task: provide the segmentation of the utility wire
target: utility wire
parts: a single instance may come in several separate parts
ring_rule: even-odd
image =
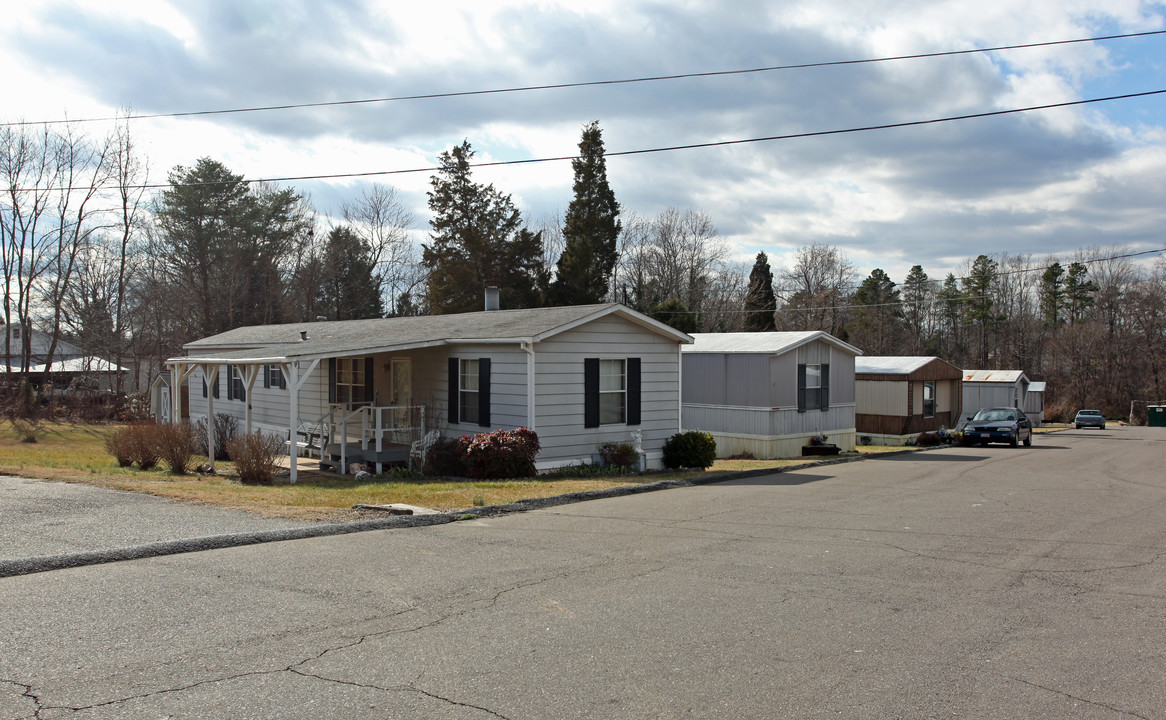
[[[798,139],[919,126],[1061,108],[1166,94],[1166,89],[1151,91],[978,113],[923,120],[892,123],[833,130],[817,131],[741,139],[679,145],[604,153],[608,158],[766,142]],[[238,181],[247,184],[357,178],[438,172],[439,166],[410,169],[276,177],[259,179],[245,179]],[[579,159],[578,155],[476,163],[470,163],[469,168],[481,168],[537,164]],[[171,184],[167,183],[128,185],[125,189],[160,189],[174,187],[192,187],[231,184],[236,181],[216,181],[212,182]],[[71,187],[55,188],[59,191],[71,191],[84,189]],[[16,188],[15,192],[27,191],[32,188]]]
[[[24,121],[0,123],[0,127],[168,118],[192,117],[270,111],[359,105],[366,104],[478,96],[588,87],[611,86],[629,84],[739,75],[792,70],[880,63],[907,60],[978,54],[1010,50],[1095,42],[1166,34],[1166,30],[1159,30],[1082,38],[950,51],[943,51],[852,60],[814,62],[731,70],[701,72],[619,79],[523,86],[493,89],[333,101],[180,112],[141,114],[68,120]]]

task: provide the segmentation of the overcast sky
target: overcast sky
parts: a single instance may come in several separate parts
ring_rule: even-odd
[[[1073,39],[1166,29],[1166,3],[1134,0],[879,0],[688,2],[377,2],[361,0],[221,0],[6,3],[0,58],[6,92],[0,121],[103,117],[128,107],[137,115],[420,95],[863,59]],[[913,263],[937,278],[984,252],[1070,257],[1078,249],[1114,246],[1133,251],[1166,247],[1166,94],[1065,108],[929,125],[608,158],[609,180],[624,211],[650,217],[668,207],[706,211],[742,263],[764,250],[779,271],[798,248],[816,241],[839,247],[865,274],[880,266],[900,283]],[[211,157],[249,179],[431,168],[439,153],[467,138],[484,162],[573,155],[584,123],[599,120],[609,153],[680,145],[801,134],[925,120],[1166,89],[1166,35],[997,52],[643,83],[300,109],[132,121],[159,183],[173,166]],[[572,198],[569,162],[476,169],[475,178],[509,194],[534,223],[563,212]],[[373,180],[338,179],[293,182],[327,216]],[[399,189],[417,216],[418,233],[428,230],[428,172],[374,178]],[[103,135],[110,124],[93,123],[87,131]]]

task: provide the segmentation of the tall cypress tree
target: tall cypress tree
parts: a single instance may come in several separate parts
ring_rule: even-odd
[[[775,315],[776,311],[776,297],[773,287],[773,274],[766,253],[759,251],[754,265],[750,273],[745,305],[744,329],[748,332],[776,331]]]
[[[557,275],[550,292],[551,302],[556,305],[574,305],[601,302],[606,298],[612,273],[618,256],[617,239],[622,228],[618,218],[620,209],[607,180],[604,146],[598,122],[593,122],[584,127],[579,147],[579,157],[572,161],[574,172],[574,197],[567,210],[563,232],[565,247],[557,265]]]
[[[319,305],[331,320],[343,320],[381,317],[383,313],[383,303],[380,291],[380,279],[376,273],[376,265],[370,245],[359,237],[347,225],[333,228],[328,236],[321,264],[321,284],[319,290]]]

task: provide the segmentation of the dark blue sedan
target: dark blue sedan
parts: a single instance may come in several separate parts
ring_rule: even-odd
[[[962,443],[966,445],[978,444],[985,445],[992,442],[1006,442],[1015,448],[1020,441],[1026,446],[1032,445],[1032,423],[1022,411],[1016,408],[988,408],[980,410],[969,419],[963,430]]]

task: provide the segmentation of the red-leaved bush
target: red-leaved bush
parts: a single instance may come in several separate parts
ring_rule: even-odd
[[[458,442],[458,448],[463,456],[466,469],[470,477],[491,479],[529,477],[536,473],[534,459],[540,449],[537,434],[528,428],[520,427],[513,430],[501,430],[475,435],[463,435]]]

